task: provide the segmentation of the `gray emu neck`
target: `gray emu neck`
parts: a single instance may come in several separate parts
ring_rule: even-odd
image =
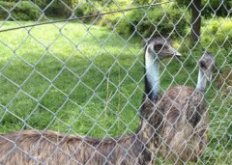
[[[148,99],[154,100],[158,96],[159,88],[159,64],[158,57],[152,54],[151,47],[151,45],[148,45],[148,46],[145,53],[145,87],[145,94],[150,98]]]
[[[202,71],[200,70],[202,69],[199,69],[198,78],[196,89],[202,92],[204,92],[206,87],[207,81],[207,80]]]

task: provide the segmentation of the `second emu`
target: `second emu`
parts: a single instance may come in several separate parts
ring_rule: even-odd
[[[173,87],[166,92],[163,96],[162,101],[166,103],[162,106],[166,111],[164,118],[163,129],[162,133],[163,141],[162,146],[163,144],[162,151],[164,156],[171,159],[175,162],[180,164],[184,163],[188,161],[196,162],[202,155],[207,145],[207,131],[209,126],[208,115],[208,110],[207,105],[204,99],[204,92],[206,88],[207,81],[212,81],[212,73],[215,66],[215,61],[213,57],[209,52],[205,52],[199,60],[198,63],[199,68],[197,85],[195,89],[191,87],[180,85]]]

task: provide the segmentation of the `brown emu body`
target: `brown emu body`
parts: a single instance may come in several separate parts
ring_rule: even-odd
[[[146,100],[143,108],[150,111],[150,118],[147,120],[142,120],[142,124],[137,133],[122,136],[118,138],[113,138],[95,139],[90,137],[72,136],[50,131],[44,131],[30,130],[0,135],[0,164],[9,165],[32,165],[36,164],[57,165],[72,165],[76,164],[83,165],[134,165],[142,165],[153,164],[152,160],[157,152],[156,149],[159,143],[159,138],[157,135],[156,129],[153,121],[161,121],[160,117],[155,111],[153,102]]]
[[[161,134],[163,139],[162,144],[162,152],[164,156],[170,158],[176,162],[197,161],[202,154],[207,144],[208,114],[206,104],[204,100],[203,92],[197,90],[190,87],[182,86],[177,86],[168,90],[163,96],[162,101],[166,104],[162,104],[163,108],[166,110],[163,121],[163,129]]]
[[[151,159],[150,155],[141,139],[135,135],[128,136],[120,138],[110,139],[112,138],[99,140],[92,138],[75,136],[65,135],[54,132],[48,131],[44,132],[40,132],[35,130],[25,131],[15,133],[1,135],[0,140],[0,164],[9,165],[32,165],[36,164],[57,165],[75,165],[79,164],[92,165],[133,165],[140,164],[144,165],[148,163]]]

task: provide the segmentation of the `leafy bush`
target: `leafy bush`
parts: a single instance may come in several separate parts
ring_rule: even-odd
[[[98,23],[99,25],[109,27],[107,28],[111,28],[118,24],[119,19],[124,17],[124,14],[119,12],[117,13],[111,14],[102,16]],[[121,8],[121,9],[125,9],[129,6],[131,5],[131,1],[120,0],[122,1],[118,1],[116,6],[114,3],[113,3],[107,6],[107,8],[104,8],[104,12],[110,12],[119,10],[118,6],[122,7]],[[134,3],[136,3],[135,1]]]
[[[202,29],[202,44],[206,46],[210,46],[210,48],[216,50],[220,48],[220,49],[222,48],[230,50],[231,49],[232,33],[232,20],[229,18],[216,18],[218,19],[209,20],[204,22]]]
[[[99,7],[98,6],[99,4],[95,2],[83,3],[77,3],[79,2],[76,0],[63,0],[62,2],[58,0],[56,0],[51,2],[49,1],[47,2],[42,5],[40,5],[42,9],[43,8],[47,6],[47,7],[45,11],[45,15],[55,17],[64,17],[66,18],[70,16],[74,13],[76,16],[91,15],[99,13],[97,12],[99,11],[95,9]],[[84,19],[88,21],[85,22],[87,22],[92,19]],[[45,0],[39,0],[42,1],[47,1]],[[78,7],[77,5],[78,4]]]
[[[231,15],[230,9],[232,8],[232,0],[221,1],[219,0],[203,0],[203,7],[204,9],[202,13],[205,16],[211,16],[211,14],[216,14],[218,16],[224,16]]]
[[[110,28],[114,27],[114,25],[116,25],[118,21],[121,17],[123,15],[119,14],[114,14],[110,15],[106,15],[101,18],[98,23],[101,27],[102,26]]]
[[[27,1],[21,1],[13,11],[13,17],[14,17],[18,20],[36,20],[40,17],[41,13],[38,7],[37,7],[31,3]]]
[[[92,21],[96,19],[96,17],[98,17],[100,13],[101,12],[97,9],[101,9],[99,8],[101,7],[99,3],[95,2],[90,2],[92,3],[83,3],[79,4],[77,8],[75,10],[75,15],[78,16],[82,16],[86,15],[85,16],[95,15],[97,16],[95,17],[91,17],[82,19],[82,21],[86,23],[87,22],[91,22],[92,24]]]
[[[231,17],[232,13],[231,14],[230,10],[232,7],[232,0],[201,0],[202,1],[202,5],[203,9],[202,14],[204,16],[211,16],[211,14],[214,14],[218,16],[225,16],[230,15]],[[190,2],[191,3],[193,2],[189,0],[176,0],[176,5],[181,6],[189,6]]]
[[[6,2],[0,1],[0,8],[5,9],[0,11],[0,15],[3,17],[0,17],[2,19],[6,19],[9,15],[10,14],[10,20],[15,20],[13,19],[20,20],[36,20],[40,17],[41,13],[39,8],[32,4],[31,2],[27,1],[21,1],[17,3],[11,2]],[[12,11],[8,12],[8,11],[12,9],[13,9]]]
[[[2,0],[1,2],[0,0],[0,5],[9,9],[18,4],[17,8],[15,10],[18,19],[19,18],[21,20],[34,20],[35,16],[35,12],[38,12],[41,8],[41,10],[45,9],[44,12],[44,14],[48,16],[59,17],[68,17],[72,14],[72,10],[75,6],[77,4],[78,0],[62,0],[62,2],[59,0],[49,1],[51,0],[26,0],[18,2],[18,0],[9,0],[11,1]],[[5,18],[7,14],[8,13],[1,10],[0,9],[0,13],[3,19],[4,18]],[[25,10],[24,14],[17,10]],[[29,18],[26,17],[27,13],[29,16]],[[2,12],[3,14],[4,12],[4,17],[3,16]],[[31,11],[30,9],[31,7]]]
[[[71,14],[71,10],[60,1],[54,1],[50,3],[46,3],[47,6],[48,4],[48,8],[46,8],[45,13],[46,15],[56,17],[69,17]]]
[[[79,17],[84,15],[84,12],[82,8],[79,7],[75,9],[75,16]]]
[[[8,10],[12,8],[14,4],[15,3],[7,2],[0,1],[0,19],[6,19],[8,16]]]
[[[44,9],[45,8],[47,4],[47,0],[31,0],[31,1],[42,9]]]
[[[66,18],[70,16],[71,16],[72,12],[72,11],[74,7],[77,2],[76,1],[78,0],[61,0],[63,1],[58,0],[52,1],[53,2],[47,0],[43,0],[43,1],[47,1],[47,2],[43,4],[43,8],[46,7],[47,7],[45,11],[45,13],[47,16],[60,17],[66,17]]]
[[[159,7],[161,8],[155,8],[152,10],[147,11],[141,10],[135,10],[127,13],[119,23],[116,28],[119,33],[122,34],[126,35],[134,33],[145,36],[146,37],[155,32],[156,32],[163,35],[167,35],[170,33],[178,34],[183,35],[185,32],[185,28],[188,23],[189,17],[188,19],[188,14],[182,15],[187,12],[185,11],[186,12],[181,11],[185,9],[177,9],[169,7],[163,8]]]

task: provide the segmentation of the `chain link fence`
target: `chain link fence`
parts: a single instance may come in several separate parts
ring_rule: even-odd
[[[200,1],[138,1],[117,0],[113,1],[56,0],[48,1],[44,0],[16,1],[0,1],[0,133],[0,160],[1,164],[48,164],[186,164],[196,162],[200,164],[232,164],[232,146],[232,54],[231,50],[232,34],[232,26],[231,13],[232,1],[216,1],[202,0],[201,8],[196,7]],[[190,103],[184,99],[203,97],[194,94],[184,93],[185,91],[175,94],[176,98],[152,99],[147,94],[145,80],[149,78],[145,52],[149,50],[149,46],[157,42],[145,42],[153,36],[158,36],[159,40],[164,40],[161,51],[170,43],[164,39],[171,40],[173,48],[182,54],[181,59],[171,58],[159,61],[160,68],[158,78],[160,82],[159,91],[160,98],[173,88],[179,85],[189,86],[193,88],[197,87],[199,67],[206,67],[198,61],[206,51],[210,52],[216,62],[216,71],[203,93],[207,107],[205,113],[200,113],[202,104],[200,100],[198,105]],[[184,122],[189,109],[194,111],[194,106],[198,116],[203,123],[201,128],[201,121],[196,127]],[[168,114],[173,108],[176,113],[176,121],[165,122],[169,118]],[[200,27],[200,33],[193,27],[197,22]],[[192,34],[199,35],[197,41],[192,39]],[[193,18],[193,10],[197,10],[198,16]],[[48,130],[59,131],[59,135]],[[181,102],[189,107],[184,109]],[[167,134],[172,137],[168,142]],[[170,130],[165,135],[164,130]],[[200,131],[195,133],[199,126]]]

